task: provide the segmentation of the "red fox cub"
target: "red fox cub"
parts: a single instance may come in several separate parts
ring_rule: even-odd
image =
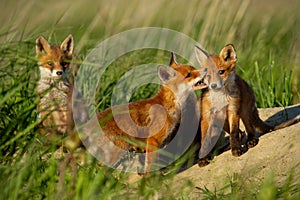
[[[59,46],[51,46],[43,36],[38,37],[36,41],[36,57],[40,73],[40,77],[37,88],[37,92],[40,97],[40,102],[38,106],[39,113],[39,117],[43,118],[42,127],[40,131],[50,137],[54,137],[58,135],[64,135],[73,121],[71,109],[72,103],[71,99],[73,91],[73,85],[70,83],[66,74],[66,70],[69,68],[72,57],[74,46],[73,36],[69,35]],[[87,114],[86,110],[82,109],[82,117],[86,118]],[[80,95],[77,91],[74,95]]]
[[[94,141],[98,140],[98,144],[107,144],[100,141],[107,138],[114,143],[115,146],[124,150],[130,150],[142,152],[146,152],[145,172],[150,173],[150,166],[153,162],[154,156],[150,156],[149,154],[160,148],[163,143],[176,128],[181,118],[181,111],[189,94],[195,90],[203,89],[206,86],[200,83],[205,75],[191,66],[177,63],[174,55],[172,55],[170,66],[158,66],[158,76],[162,84],[160,91],[153,97],[148,99],[130,103],[126,105],[115,106],[107,109],[97,114],[98,121],[94,121],[84,128],[92,133],[87,136]],[[105,137],[103,138],[97,137],[93,132],[99,122]],[[103,156],[110,157],[118,157],[117,152],[108,152]],[[107,162],[113,163],[117,160],[107,160]],[[124,113],[129,110],[129,113]],[[106,149],[101,150],[106,151]]]
[[[274,126],[268,125],[260,119],[255,103],[254,93],[250,86],[239,76],[235,72],[237,58],[235,50],[233,45],[229,44],[224,47],[218,55],[210,55],[200,48],[196,48],[196,55],[202,67],[208,69],[207,75],[204,79],[204,83],[208,85],[208,88],[203,91],[201,99],[201,136],[203,140],[207,133],[209,122],[211,119],[210,112],[216,102],[212,102],[212,96],[219,94],[217,97],[220,101],[225,103],[226,107],[225,116],[226,114],[226,120],[223,128],[225,131],[230,133],[230,142],[232,154],[234,156],[238,156],[243,155],[244,151],[241,145],[241,132],[239,129],[239,123],[241,118],[243,122],[247,133],[247,147],[252,148],[259,142],[255,135],[256,131],[257,131],[263,134],[268,132],[286,127],[296,122],[300,117],[299,115],[281,124]],[[212,73],[208,70],[210,69],[218,73]],[[217,92],[222,90],[222,92]]]

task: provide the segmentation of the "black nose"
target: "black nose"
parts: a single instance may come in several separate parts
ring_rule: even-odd
[[[211,88],[214,89],[217,87],[217,84],[211,84]]]
[[[62,71],[57,71],[56,74],[58,75],[62,75],[63,74]]]

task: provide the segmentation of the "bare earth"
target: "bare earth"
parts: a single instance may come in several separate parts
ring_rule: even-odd
[[[232,181],[234,182],[237,179],[246,185],[251,186],[251,184],[258,186],[260,184],[270,176],[275,174],[277,185],[285,182],[291,173],[293,172],[294,181],[300,184],[300,122],[289,127],[260,136],[258,145],[250,149],[243,155],[239,157],[233,157],[230,151],[227,151],[216,157],[214,159],[209,165],[201,168],[196,165],[176,175],[174,182],[174,187],[178,188],[182,184],[186,184],[186,180],[190,181],[194,187],[190,187],[189,191],[192,197],[199,198],[199,191],[198,187],[202,188],[206,187],[211,191],[218,191]],[[300,104],[283,109],[284,108],[276,108],[260,109],[259,113],[262,119],[272,123],[277,123],[293,117],[300,114]]]

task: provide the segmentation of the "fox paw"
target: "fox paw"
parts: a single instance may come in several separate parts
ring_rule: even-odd
[[[198,166],[201,167],[203,167],[209,164],[210,163],[209,160],[210,159],[204,158],[202,160],[201,158],[198,162]]]
[[[234,148],[233,147],[231,151],[233,156],[238,157],[245,153],[248,149],[247,147],[243,146],[242,147]]]
[[[258,144],[259,139],[255,138],[251,138],[253,139],[247,141],[247,144],[248,148],[252,148]]]

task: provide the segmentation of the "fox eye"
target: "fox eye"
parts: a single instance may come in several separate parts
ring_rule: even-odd
[[[191,75],[191,72],[190,72],[184,77],[187,78],[191,77],[192,73]]]
[[[55,64],[51,61],[49,61],[48,60],[47,65],[52,66]]]
[[[223,75],[225,72],[225,70],[220,70],[218,71],[219,75]]]

